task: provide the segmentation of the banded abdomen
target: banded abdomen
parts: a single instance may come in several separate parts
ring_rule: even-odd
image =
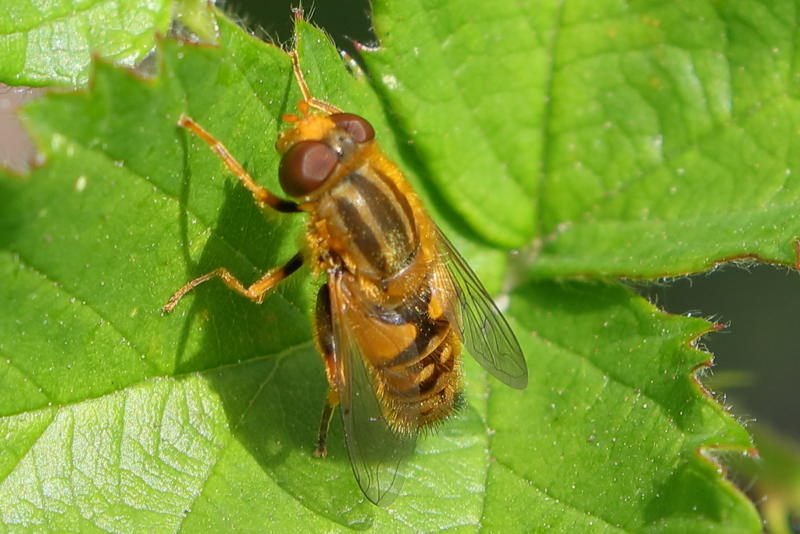
[[[385,418],[398,431],[409,430],[441,420],[453,411],[461,387],[460,370],[461,343],[452,323],[446,317],[436,288],[431,285],[430,278],[426,277],[421,285],[398,304],[391,306],[364,299],[362,295],[352,300],[360,302],[358,313],[350,315],[352,334],[372,369]],[[357,295],[362,285],[357,278],[347,275],[342,280],[349,293]]]
[[[394,408],[401,417],[417,417],[419,426],[438,421],[452,413],[460,388],[460,362],[461,344],[451,323],[442,313],[443,308],[437,301],[436,291],[429,276],[422,285],[401,305],[393,309],[379,309],[375,319],[381,322],[397,326],[414,326],[414,337],[407,337],[405,348],[388,361],[382,362],[380,375]]]

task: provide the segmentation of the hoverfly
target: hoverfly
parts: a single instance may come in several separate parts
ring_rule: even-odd
[[[340,405],[349,457],[358,484],[370,502],[385,504],[396,495],[403,477],[397,474],[402,460],[413,452],[418,431],[451,415],[459,401],[461,389],[461,355],[464,346],[488,372],[509,386],[521,389],[527,386],[527,367],[519,345],[511,329],[472,270],[430,218],[398,167],[384,155],[376,142],[374,129],[367,120],[312,97],[294,52],[290,52],[294,74],[302,94],[297,113],[282,117],[292,126],[281,133],[275,147],[282,156],[278,176],[283,190],[297,201],[283,199],[257,184],[221,143],[188,116],[182,115],[177,123],[207,143],[228,168],[253,195],[259,206],[283,212],[301,212],[309,214],[304,250],[247,287],[222,266],[185,284],[169,299],[163,310],[170,313],[186,293],[212,278],[219,278],[228,288],[259,304],[269,290],[308,261],[316,275],[326,273],[327,281],[318,291],[315,315],[315,341],[324,362],[329,386],[314,455],[326,456],[326,437],[335,406]]]

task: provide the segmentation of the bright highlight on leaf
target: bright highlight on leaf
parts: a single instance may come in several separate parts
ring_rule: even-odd
[[[230,531],[363,529],[437,531],[449,528],[496,531],[757,532],[762,528],[753,507],[712,461],[715,447],[743,451],[753,447],[746,432],[691,377],[710,357],[691,346],[711,326],[702,320],[667,316],[615,282],[561,281],[572,275],[650,276],[700,269],[728,257],[750,255],[792,263],[796,204],[793,167],[794,111],[784,77],[763,75],[764,51],[751,35],[785,35],[787,1],[745,10],[742,2],[627,6],[578,3],[503,6],[443,1],[374,4],[376,28],[384,48],[364,56],[370,78],[350,76],[322,32],[301,23],[297,47],[315,95],[369,119],[390,156],[405,170],[435,215],[491,287],[499,288],[506,266],[505,248],[543,240],[533,264],[518,267],[508,313],[527,357],[531,383],[524,393],[493,386],[478,367],[466,362],[467,408],[419,443],[402,496],[387,510],[366,503],[352,478],[338,424],[332,428],[328,460],[311,457],[326,379],[309,337],[315,282],[306,274],[284,284],[258,307],[214,284],[203,285],[169,318],[159,312],[164,300],[186,280],[223,264],[242,280],[252,280],[296,251],[300,220],[261,213],[214,156],[174,125],[185,112],[213,131],[260,182],[278,191],[275,138],[298,100],[287,55],[221,19],[219,48],[161,41],[156,79],[145,80],[100,60],[87,92],[52,95],[27,107],[24,117],[48,162],[27,178],[0,178],[0,447],[0,523],[12,530]],[[8,82],[29,71],[1,71]],[[789,68],[778,53],[769,65]]]
[[[169,0],[90,0],[86,1],[68,0],[59,2],[10,0],[0,4],[0,77],[5,83],[35,86],[59,85],[78,86],[87,83],[92,54],[132,67],[154,50],[156,33],[166,34],[172,17],[173,2]],[[200,4],[199,0],[181,0],[180,4]]]

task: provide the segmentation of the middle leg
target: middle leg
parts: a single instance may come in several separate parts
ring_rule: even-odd
[[[225,285],[239,294],[257,303],[261,303],[266,293],[284,279],[296,271],[303,263],[302,253],[297,253],[284,265],[269,271],[257,281],[246,287],[224,267],[219,268],[192,280],[179,289],[162,308],[164,312],[168,313],[172,311],[185,294],[201,284],[213,278],[219,277]]]

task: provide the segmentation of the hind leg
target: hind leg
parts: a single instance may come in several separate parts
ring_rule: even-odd
[[[316,446],[314,453],[316,457],[324,457],[327,453],[327,435],[333,413],[339,402],[339,398],[335,380],[336,372],[334,354],[333,329],[330,299],[328,284],[326,283],[320,289],[318,293],[315,315],[316,344],[325,364],[326,375],[328,382],[328,390],[322,414]]]

